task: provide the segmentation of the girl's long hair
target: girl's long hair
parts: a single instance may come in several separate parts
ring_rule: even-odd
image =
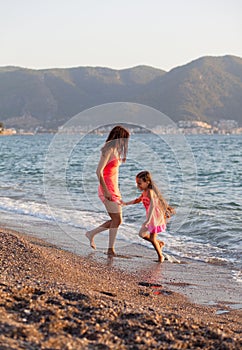
[[[159,200],[161,209],[164,214],[164,216],[167,220],[168,219],[173,215],[175,214],[175,209],[168,204],[164,197],[163,197],[154,181],[152,179],[150,172],[146,171],[142,171],[136,175],[136,178],[142,179],[144,182],[148,183],[148,188],[153,190]]]
[[[118,125],[113,128],[110,132],[103,147],[102,147],[101,151],[104,152],[109,149],[113,147],[114,148],[116,148],[119,156],[122,160],[123,163],[124,161],[125,163],[128,149],[128,141],[130,134],[130,133],[127,129],[122,126]]]

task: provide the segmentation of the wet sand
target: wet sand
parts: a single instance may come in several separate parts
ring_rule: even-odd
[[[121,256],[110,260],[102,252],[88,253],[84,250],[83,255],[78,255],[59,248],[43,240],[5,229],[0,229],[1,276],[0,281],[0,349],[112,349],[242,349],[241,330],[241,309],[230,309],[225,313],[218,313],[218,306],[205,306],[192,302],[182,294],[176,292],[176,288],[185,288],[187,283],[185,278],[174,276],[173,281],[168,273],[170,268],[174,270],[174,264],[154,264],[152,257],[147,257],[147,265],[141,268],[139,258],[133,259],[128,256]],[[164,280],[159,282],[155,276],[160,275],[161,269],[164,269]],[[138,255],[132,250],[133,257]],[[222,307],[227,310],[227,304]]]

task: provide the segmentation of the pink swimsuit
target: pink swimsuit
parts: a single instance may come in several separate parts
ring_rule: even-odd
[[[156,233],[163,232],[166,230],[166,225],[163,212],[162,211],[159,205],[159,199],[155,197],[154,200],[154,206],[153,211],[150,222],[148,225],[148,231],[152,234]],[[150,205],[150,198],[147,196],[143,194],[142,195],[142,202],[146,210],[146,215],[148,218],[148,214]]]
[[[119,170],[120,160],[116,158],[114,158],[107,163],[103,171],[103,174],[104,180],[108,189],[112,196],[112,201],[117,202],[121,201],[121,195],[118,186],[118,174]],[[98,190],[98,194],[103,203],[105,199],[102,186],[100,185],[99,184]]]

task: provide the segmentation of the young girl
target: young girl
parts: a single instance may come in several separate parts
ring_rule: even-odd
[[[98,166],[96,172],[99,181],[98,196],[104,204],[111,219],[94,229],[86,232],[86,236],[89,240],[92,248],[97,249],[94,240],[94,236],[107,229],[109,230],[109,238],[108,255],[115,255],[114,245],[118,228],[122,221],[122,211],[121,196],[118,185],[118,173],[120,164],[126,161],[126,157],[128,148],[128,142],[130,134],[128,130],[123,127],[118,125],[111,130],[104,145],[101,150],[101,154]]]
[[[127,205],[134,204],[142,202],[146,210],[146,221],[143,223],[139,232],[139,236],[144,239],[152,243],[157,253],[159,262],[164,262],[164,257],[162,254],[162,249],[164,245],[164,242],[158,240],[156,235],[160,232],[164,232],[166,228],[166,222],[175,212],[174,208],[170,207],[166,201],[161,194],[159,190],[153,181],[151,175],[148,171],[143,171],[137,174],[136,179],[137,186],[142,192],[141,196],[129,202],[123,202],[123,205]]]

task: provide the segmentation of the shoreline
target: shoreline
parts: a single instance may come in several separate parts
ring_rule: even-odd
[[[151,247],[147,247],[141,244],[127,242],[117,239],[116,244],[116,252],[120,255],[112,260],[107,259],[106,251],[107,237],[102,235],[96,238],[97,250],[91,249],[84,230],[78,231],[76,230],[70,231],[70,226],[64,226],[64,231],[59,227],[51,223],[43,225],[42,221],[34,218],[26,225],[24,221],[18,224],[18,216],[7,217],[7,218],[2,217],[2,227],[19,232],[23,232],[30,237],[44,240],[44,241],[83,257],[87,257],[95,262],[110,266],[111,265],[119,270],[123,270],[127,272],[138,274],[147,282],[153,282],[161,284],[167,288],[186,296],[190,301],[198,304],[217,307],[217,312],[227,312],[232,309],[242,309],[241,294],[241,283],[235,279],[239,272],[236,269],[218,260],[209,263],[201,260],[170,255],[170,251],[165,246],[164,253],[169,254],[171,258],[181,260],[180,264],[165,261],[163,264],[156,263],[156,253]]]
[[[153,282],[160,283],[168,288],[180,293],[188,297],[190,301],[203,305],[212,305],[217,307],[219,312],[223,312],[233,309],[242,309],[241,296],[241,283],[237,278],[239,274],[239,270],[219,260],[208,262],[202,260],[179,256],[172,254],[165,245],[164,254],[168,255],[169,263],[166,259],[162,265],[156,262],[156,254],[152,248],[140,244],[127,242],[117,239],[116,244],[116,250],[118,256],[111,260],[107,259],[106,250],[107,238],[104,234],[96,238],[97,250],[91,249],[84,230],[77,232],[75,230],[71,231],[69,226],[64,227],[64,231],[56,225],[50,224],[43,226],[42,221],[34,219],[26,225],[22,220],[20,226],[14,217],[8,217],[9,221],[3,219],[2,227],[37,238],[81,256],[87,257],[99,263],[117,268],[125,271],[139,273],[148,282]],[[181,262],[178,265],[177,260]]]
[[[148,283],[144,275],[134,266],[132,271],[125,269],[125,264],[130,263],[129,259],[122,259],[123,264],[110,262],[101,254],[89,253],[82,256],[60,248],[39,238],[4,228],[0,230],[1,253],[0,306],[0,345],[10,349],[96,349],[98,343],[101,349],[153,349],[187,349],[199,347],[206,349],[238,349],[242,346],[241,333],[241,310],[233,309],[219,315],[217,306],[203,306],[190,301],[183,295],[174,291],[168,284],[158,283],[154,280]]]

